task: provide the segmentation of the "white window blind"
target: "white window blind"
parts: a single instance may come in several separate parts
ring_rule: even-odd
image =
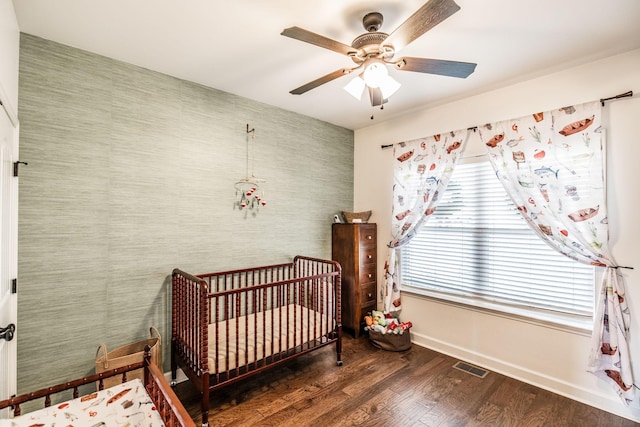
[[[435,213],[412,240],[401,249],[401,276],[403,283],[415,287],[512,306],[559,312],[581,316],[592,316],[594,295],[594,268],[574,261],[558,253],[537,237],[521,217],[497,178],[488,160],[479,162],[458,164]]]

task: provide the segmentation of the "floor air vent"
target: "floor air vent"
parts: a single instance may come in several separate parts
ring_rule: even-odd
[[[484,378],[488,373],[489,371],[479,367],[460,361],[458,361],[453,367],[460,370],[480,378]]]

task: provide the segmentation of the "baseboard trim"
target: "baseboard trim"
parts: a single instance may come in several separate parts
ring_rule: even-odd
[[[640,407],[634,406],[625,407],[618,397],[612,390],[610,394],[598,393],[599,390],[592,390],[551,377],[504,361],[439,340],[420,334],[412,333],[412,343],[485,368],[504,375],[585,404],[636,422],[640,422]]]

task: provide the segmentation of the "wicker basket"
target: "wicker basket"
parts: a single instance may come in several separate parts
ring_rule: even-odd
[[[354,219],[360,221],[354,221],[356,222],[367,223],[371,215],[372,211],[370,209],[369,211],[359,212],[352,212],[342,211],[342,214],[346,223],[353,223]]]
[[[162,346],[160,333],[156,327],[152,326],[150,329],[150,338],[127,344],[107,352],[106,343],[102,343],[98,348],[96,353],[95,368],[96,373],[101,373],[111,369],[123,367],[143,360],[144,354],[144,350],[147,345],[151,347],[151,361],[155,363],[159,368],[162,368]],[[103,379],[104,388],[108,388],[123,382],[120,376]],[[127,373],[128,381],[137,378],[143,380],[143,368]]]

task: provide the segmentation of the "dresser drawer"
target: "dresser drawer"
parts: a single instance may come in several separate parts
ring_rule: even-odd
[[[364,285],[372,282],[375,284],[377,281],[376,273],[377,267],[375,263],[370,264],[365,264],[361,266],[360,271],[360,277],[359,284]]]
[[[368,246],[370,245],[364,246],[364,245],[360,247],[360,261],[361,265],[370,264],[376,263],[377,253],[377,245]]]
[[[363,307],[371,305],[375,305],[376,301],[376,282],[368,284],[361,287],[360,300],[360,305]]]
[[[377,231],[375,227],[366,227],[368,228],[364,228],[360,231],[360,235],[359,237],[361,246],[362,245],[375,245],[377,241]]]

